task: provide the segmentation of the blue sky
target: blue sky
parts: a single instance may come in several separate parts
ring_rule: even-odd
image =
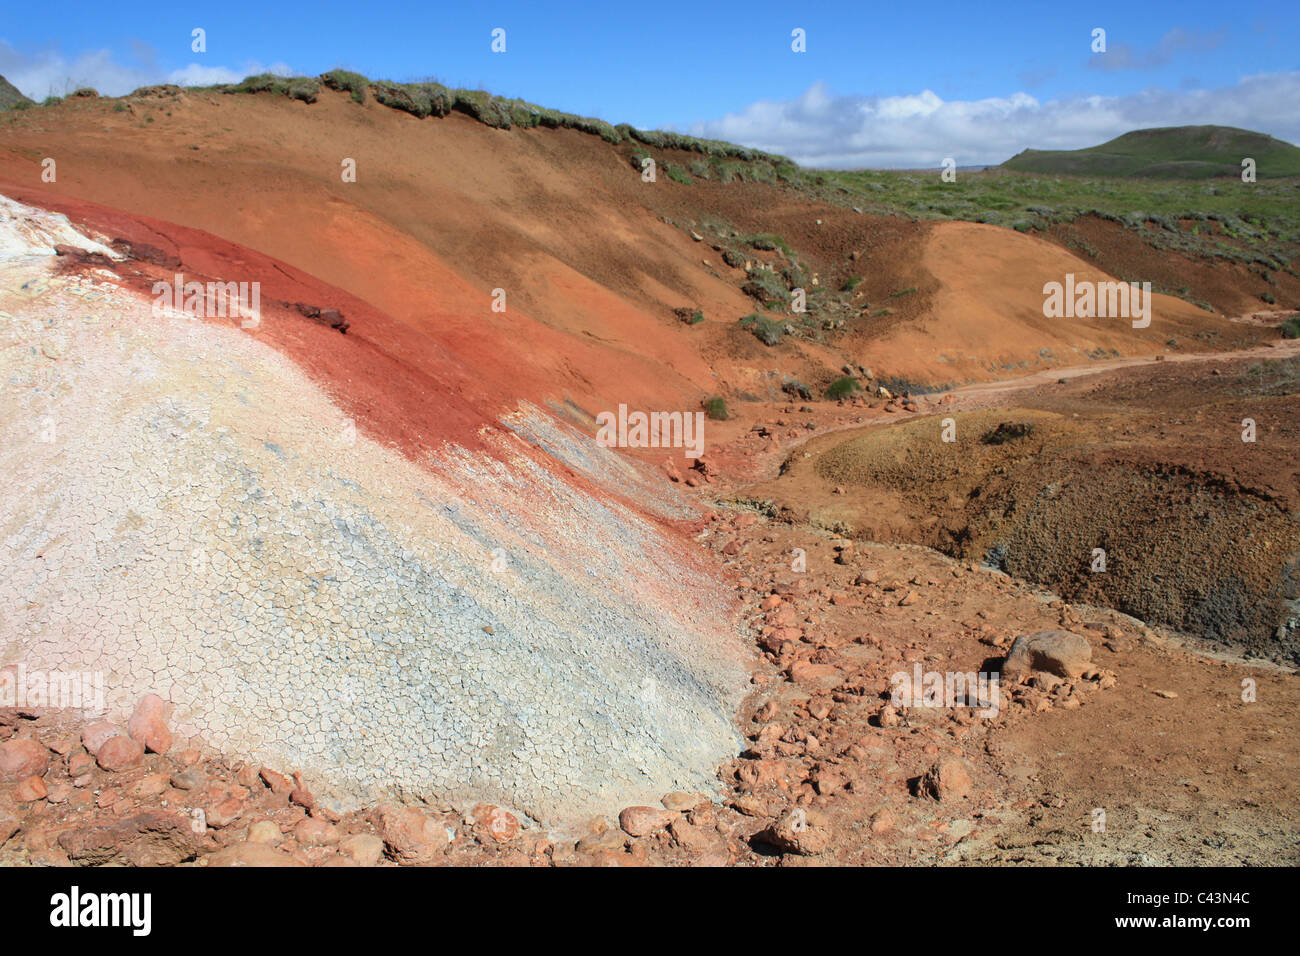
[[[999,161],[1024,146],[1091,145],[1129,121],[1145,125],[1205,121],[1247,125],[1293,140],[1298,136],[1294,92],[1300,92],[1300,16],[1284,4],[1243,5],[1203,2],[1097,2],[1085,4],[786,3],[763,0],[721,4],[616,1],[594,4],[401,2],[292,5],[226,0],[220,3],[155,4],[124,8],[99,2],[58,6],[14,5],[0,26],[0,73],[36,98],[83,83],[116,95],[135,85],[168,80],[211,82],[270,68],[314,75],[339,65],[397,81],[435,77],[449,85],[472,86],[614,121],[738,138],[825,165],[922,165],[957,152],[960,163]],[[191,53],[192,28],[206,29],[207,53]],[[1106,29],[1107,53],[1091,53],[1091,30]],[[491,53],[491,29],[506,29],[506,53]],[[807,53],[791,52],[791,29],[807,31]]]

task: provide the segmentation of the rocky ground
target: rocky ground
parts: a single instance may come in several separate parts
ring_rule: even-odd
[[[1080,863],[1085,864],[1293,864],[1300,859],[1296,698],[1300,680],[1288,667],[1216,653],[1114,611],[1066,601],[988,568],[912,545],[867,543],[745,503],[745,484],[777,468],[807,436],[879,416],[910,416],[933,405],[958,408],[984,400],[960,395],[950,398],[773,408],[689,475],[701,498],[724,502],[690,528],[696,542],[716,555],[745,606],[760,661],[738,720],[746,748],[720,769],[715,793],[666,793],[658,806],[629,806],[618,815],[545,829],[499,806],[376,806],[341,814],[321,804],[292,767],[269,768],[168,738],[164,706],[146,698],[127,727],[80,723],[57,711],[0,712],[0,862],[54,865],[108,863],[200,865],[775,865]],[[898,674],[1005,672],[995,700],[973,692],[935,701],[894,698]],[[1052,630],[1072,637],[1022,638]]]

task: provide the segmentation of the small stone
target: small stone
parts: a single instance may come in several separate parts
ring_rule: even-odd
[[[294,783],[284,775],[264,767],[260,770],[259,775],[262,781],[271,789],[274,794],[287,797],[295,788]]]
[[[331,846],[339,843],[339,835],[336,827],[323,819],[309,817],[302,820],[294,829],[294,837],[301,845],[310,847]]]
[[[400,863],[417,864],[430,864],[445,852],[449,843],[447,830],[442,823],[413,808],[383,806],[378,811],[386,850],[389,856]]]
[[[959,799],[968,795],[972,786],[972,782],[969,768],[965,761],[958,758],[948,757],[940,760],[929,769],[920,780],[919,791],[941,801]]]
[[[480,805],[474,812],[475,821],[496,841],[502,843],[508,842],[517,837],[520,831],[520,823],[517,817],[502,807],[489,805]]]
[[[232,824],[242,815],[244,808],[243,802],[238,797],[232,796],[217,803],[206,811],[206,821],[207,825],[217,829],[222,829]]]
[[[250,843],[267,844],[277,844],[283,841],[283,835],[281,829],[275,822],[268,820],[262,820],[253,824],[249,829],[247,839]]]
[[[1033,672],[1044,672],[1070,679],[1078,679],[1091,665],[1091,648],[1086,638],[1072,632],[1059,630],[1047,630],[1017,637],[1013,643],[1002,666],[1003,678],[1018,679],[1029,676]]]
[[[666,795],[662,798],[661,803],[667,810],[681,812],[691,810],[702,802],[699,795],[680,792],[674,792]]]
[[[384,852],[384,841],[380,837],[370,834],[357,834],[343,838],[339,844],[339,849],[342,854],[361,866],[367,867],[376,866]]]
[[[102,769],[111,772],[120,772],[134,768],[143,761],[144,747],[138,742],[127,736],[119,735],[108,738],[100,747],[96,755],[97,762]]]
[[[673,838],[675,843],[683,849],[696,854],[703,854],[716,848],[719,841],[718,835],[691,824],[681,817],[672,821],[669,826],[669,831]]]
[[[82,732],[82,744],[90,754],[97,756],[100,748],[110,739],[122,734],[122,729],[108,721],[98,721],[87,726]]]
[[[202,786],[206,779],[202,771],[195,767],[191,767],[172,775],[170,781],[172,786],[179,790],[187,791],[196,789]]]
[[[42,777],[34,775],[21,780],[14,789],[14,798],[19,802],[33,802],[46,799],[48,793],[48,789]]]
[[[635,837],[644,836],[666,827],[674,819],[675,815],[672,811],[644,806],[632,806],[624,809],[619,816],[619,823],[624,832]]]
[[[811,815],[803,809],[796,809],[763,831],[756,837],[759,841],[767,843],[783,852],[803,856],[812,856],[819,855],[829,849],[831,841],[829,830],[825,827],[812,822]]]
[[[50,754],[47,748],[37,741],[26,738],[17,738],[0,743],[0,779],[11,780],[20,780],[33,776],[43,776],[49,767]]]
[[[204,858],[206,865],[213,867],[300,867],[305,865],[288,854],[265,844],[245,842],[223,849]]]
[[[134,786],[131,791],[132,796],[138,799],[147,799],[158,796],[169,787],[169,776],[164,773],[154,773],[145,777]]]
[[[165,754],[172,744],[173,740],[172,735],[166,724],[167,705],[157,694],[147,694],[139,701],[127,724],[127,734],[153,753]]]

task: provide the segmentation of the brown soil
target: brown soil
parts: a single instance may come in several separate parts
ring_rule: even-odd
[[[1116,607],[1141,618],[1277,659],[1295,660],[1300,481],[1295,453],[1300,402],[1300,361],[1295,356],[1270,360],[1249,358],[1150,365],[1027,388],[996,408],[962,412],[962,402],[949,403],[944,414],[819,439],[785,462],[781,478],[754,491],[826,527],[841,527],[870,540],[915,542],[967,560],[984,561],[1077,600]],[[999,426],[1028,426],[1028,433],[997,443]],[[1246,418],[1255,421],[1255,442],[1241,441]],[[1096,547],[1105,550],[1104,574],[1094,560]]]

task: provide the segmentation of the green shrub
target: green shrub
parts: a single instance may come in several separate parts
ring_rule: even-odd
[[[750,274],[748,279],[742,286],[742,291],[770,309],[788,305],[790,301],[790,294],[780,278],[772,271],[765,269],[755,269]]]
[[[257,93],[271,90],[279,78],[270,73],[264,73],[246,77],[239,83],[228,88],[226,92],[237,93]]]
[[[285,90],[286,95],[293,99],[308,103],[315,103],[319,92],[320,84],[316,79],[304,77],[295,77],[290,80]]]
[[[748,329],[760,342],[769,347],[774,346],[780,342],[784,333],[783,323],[753,312],[739,320],[741,327]]]
[[[720,397],[708,398],[704,404],[707,417],[712,420],[726,420],[729,418],[725,400]]]
[[[1295,339],[1300,338],[1300,316],[1292,316],[1284,321],[1280,326],[1283,337],[1287,339]]]
[[[825,393],[827,398],[833,400],[843,399],[848,397],[860,389],[859,383],[852,376],[845,376],[835,381],[827,388]]]
[[[848,279],[841,288],[841,291],[848,292],[853,292],[862,281],[862,277],[855,276]]]
[[[670,164],[665,167],[665,173],[672,181],[685,185],[690,185],[693,181],[691,176],[685,169],[680,166]]]
[[[322,75],[321,79],[329,89],[349,92],[353,100],[358,103],[364,103],[369,82],[366,77],[358,73],[339,69],[335,69]]]
[[[1276,299],[1271,293],[1266,291],[1258,297],[1264,302],[1271,305],[1276,303]]]

